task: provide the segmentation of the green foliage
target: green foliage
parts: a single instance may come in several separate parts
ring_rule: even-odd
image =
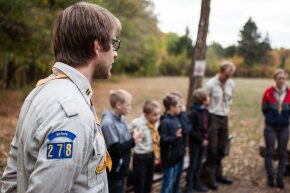
[[[272,77],[274,72],[276,68],[275,66],[271,66],[267,65],[266,66],[258,63],[256,63],[251,66],[248,66],[245,64],[242,65],[237,68],[236,75],[240,77],[253,77],[257,78],[261,77],[266,77],[270,78]]]
[[[274,52],[278,60],[277,61],[277,65],[281,68],[285,69],[288,73],[290,69],[290,50],[288,49],[281,48],[281,49],[274,50]]]
[[[224,49],[224,57],[232,57],[237,54],[237,48],[238,50],[237,46],[233,45],[231,45],[227,47]]]
[[[28,83],[34,83],[39,79],[50,73],[50,68],[54,60],[52,48],[52,33],[54,21],[61,10],[78,1],[75,0],[35,0],[31,1],[13,0],[6,1],[0,0],[0,59],[0,72],[1,76],[0,81],[0,87],[14,87],[22,86]],[[138,1],[132,0],[89,0],[89,2],[98,4],[105,7],[120,19],[123,29],[120,35],[121,43],[121,48],[118,52],[119,55],[113,69],[114,73],[126,73],[142,75],[154,75],[159,73],[157,61],[159,57],[158,54],[160,49],[160,38],[161,34],[157,26],[157,21],[156,17],[153,13],[153,5],[151,1],[143,0]]]
[[[243,27],[243,28],[240,32],[240,41],[238,41],[238,46],[234,45],[231,45],[225,48],[224,48],[219,44],[215,42],[208,46],[206,54],[207,70],[207,74],[212,75],[218,72],[220,64],[225,60],[231,60],[237,67],[235,75],[245,77],[271,77],[273,72],[279,65],[287,68],[287,60],[285,56],[280,53],[276,53],[276,57],[279,62],[275,62],[272,56],[273,52],[271,48],[269,39],[268,34],[263,38],[262,38],[254,21],[250,18]]]
[[[161,55],[161,59],[160,72],[163,75],[188,75],[189,70],[191,62],[191,58],[193,51],[192,41],[190,37],[189,36],[189,31],[187,27],[186,30],[185,35],[184,35],[180,37],[176,34],[174,33],[169,33],[164,35],[165,41],[164,39],[165,49],[164,54]]]
[[[184,50],[184,52],[178,55],[168,55],[163,58],[163,61],[160,67],[160,73],[163,75],[169,75],[173,76],[182,75],[187,75],[189,71],[189,67],[191,63],[191,61],[188,57],[187,59],[187,54]]]
[[[250,18],[249,19],[245,24],[243,28],[240,32],[240,38],[238,50],[239,54],[244,57],[244,59],[245,63],[249,66],[253,65],[255,63],[261,63],[268,64],[271,62],[271,58],[269,54],[271,50],[270,42],[269,41],[269,37],[267,36],[263,39],[262,40],[261,35],[258,31],[258,29],[254,21]]]
[[[39,78],[44,76],[48,71],[53,61],[52,46],[51,42],[52,36],[52,25],[57,14],[60,10],[73,2],[74,1],[47,1],[43,0],[25,1],[18,0],[4,1],[0,1],[0,42],[1,40],[0,49],[0,54],[1,58],[0,67],[0,71],[3,75],[1,81],[6,88],[23,86],[27,83],[35,82]]]
[[[221,52],[222,47],[218,44],[216,43],[214,43],[207,47],[206,52],[206,68],[207,74],[211,75],[217,73],[219,68],[218,66],[220,61],[220,58],[222,58],[221,54],[220,56],[219,54],[223,53],[223,49]]]
[[[210,45],[209,45],[207,49],[212,49],[216,54],[219,59],[223,58],[224,56],[224,52],[225,52],[223,47],[218,43],[216,42],[214,42]]]
[[[28,84],[34,84],[37,80],[46,76],[50,73],[50,69],[54,61],[52,45],[52,35],[53,25],[56,18],[60,11],[70,5],[74,4],[78,0],[32,0],[28,1],[18,0],[0,0],[0,88],[15,88],[22,87]],[[123,29],[119,37],[121,40],[121,46],[118,52],[118,57],[114,64],[112,69],[114,74],[126,74],[142,76],[167,75],[188,75],[193,51],[192,41],[188,28],[185,29],[185,34],[180,36],[175,33],[163,33],[158,29],[156,16],[153,12],[154,8],[154,4],[149,0],[89,0],[88,2],[95,3],[105,7],[120,19]],[[289,50],[283,50],[275,51],[274,60],[272,57],[274,51],[271,51],[270,41],[268,35],[262,38],[254,21],[250,18],[244,26],[240,33],[240,40],[238,46],[234,45],[224,48],[219,43],[215,42],[208,46],[206,54],[207,70],[208,74],[216,73],[222,60],[227,59],[235,61],[238,66],[237,74],[244,76],[266,76],[271,73],[272,67],[262,73],[257,72],[263,69],[264,64],[274,64],[282,67],[286,69],[290,69]]]
[[[182,52],[186,52],[187,57],[190,57],[192,54],[193,50],[192,41],[190,37],[189,38],[190,33],[188,27],[186,29],[185,35],[184,35],[180,37],[177,36],[178,35],[171,37],[168,38],[172,38],[171,40],[169,40],[170,44],[168,45],[168,49],[169,53],[176,55],[178,55],[182,53]],[[175,38],[177,39],[173,39],[174,38]]]
[[[156,73],[155,62],[158,56],[158,37],[160,33],[159,29],[157,27],[157,21],[156,17],[153,13],[153,4],[149,1],[143,0],[139,1],[131,0],[106,0],[103,5],[107,8],[120,19],[123,27],[123,29],[120,35],[121,43],[121,47],[118,53],[118,58],[114,65],[113,72],[120,73],[126,73],[142,75],[152,75]]]

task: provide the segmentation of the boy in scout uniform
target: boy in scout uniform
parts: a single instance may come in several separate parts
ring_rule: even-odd
[[[134,119],[129,125],[129,130],[132,134],[136,130],[140,130],[142,134],[142,141],[135,146],[133,150],[133,167],[134,189],[135,193],[149,193],[151,192],[154,174],[155,168],[155,164],[158,164],[160,161],[160,138],[159,134],[157,130],[158,123],[160,116],[160,112],[161,108],[159,103],[154,100],[149,100],[144,103],[143,107],[143,111],[142,115]]]
[[[109,78],[112,65],[117,54],[120,42],[115,36],[121,31],[121,25],[118,19],[105,9],[96,5],[82,2],[73,5],[65,9],[56,20],[54,31],[54,49],[56,62],[52,69],[53,73],[48,77],[39,81],[36,87],[26,99],[20,113],[15,135],[12,141],[6,168],[1,179],[2,184],[1,193],[33,193],[91,193],[108,192],[106,172],[106,166],[111,167],[111,160],[104,141],[91,99],[93,93],[91,85],[94,78]]]

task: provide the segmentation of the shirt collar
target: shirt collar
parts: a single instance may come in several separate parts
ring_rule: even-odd
[[[206,106],[202,105],[193,104],[192,107],[192,109],[203,110],[206,108],[204,107]]]
[[[104,112],[104,114],[106,114],[115,119],[119,121],[123,121],[124,120],[124,116],[123,115],[119,116],[115,113],[113,109],[112,110],[108,109],[105,109]]]
[[[287,92],[288,89],[287,86],[283,86],[280,90],[277,86],[274,86],[276,92],[280,93],[284,93]]]
[[[220,81],[219,74],[219,73],[215,75],[216,82],[222,86],[227,84],[231,79],[229,77],[228,81],[227,79],[225,83],[224,81],[224,83]]]
[[[220,80],[219,79],[219,74],[216,74],[214,77],[216,83],[221,84]]]
[[[143,121],[141,122],[145,124],[149,122],[145,116],[143,112],[141,116],[140,115],[141,119],[139,120]]]
[[[90,84],[88,80],[84,75],[74,68],[66,64],[60,62],[56,62],[53,67],[54,68],[56,68],[60,70],[67,75],[70,80],[75,84],[82,94],[89,106],[91,105],[91,98],[93,94],[93,91]]]

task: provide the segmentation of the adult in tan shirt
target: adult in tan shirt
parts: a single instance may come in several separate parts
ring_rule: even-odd
[[[230,105],[232,104],[232,100],[234,88],[234,81],[230,78],[234,75],[235,67],[231,62],[226,62],[220,66],[220,72],[215,76],[207,81],[205,86],[210,98],[210,102],[208,107],[209,113],[210,111],[211,124],[209,128],[209,139],[208,154],[206,163],[209,179],[208,187],[214,190],[218,189],[217,181],[221,183],[229,185],[232,184],[232,180],[231,180],[223,175],[222,166],[222,160],[225,155],[225,149],[227,144],[228,136],[228,115],[230,111]]]

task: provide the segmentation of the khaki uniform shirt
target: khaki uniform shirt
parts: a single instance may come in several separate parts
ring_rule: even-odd
[[[93,114],[90,100],[92,96],[92,89],[87,79],[77,70],[63,63],[57,63],[53,66],[66,74],[69,78],[51,80],[44,84],[35,88],[25,100],[20,113],[15,136],[12,141],[6,168],[1,179],[2,185],[1,193],[102,193],[107,193],[108,189],[106,171],[96,174],[96,167],[106,158],[106,148],[104,140],[100,132],[100,127],[96,122]]]
[[[148,121],[143,114],[141,116],[133,120],[129,125],[129,129],[130,133],[133,133],[135,129],[139,129],[141,132],[143,136],[143,137],[142,141],[136,144],[133,150],[134,153],[137,154],[145,154],[152,153],[153,151],[153,140],[151,135],[151,131],[148,127],[147,125]]]
[[[232,103],[234,87],[235,85],[233,80],[232,79],[228,79],[224,84],[221,83],[218,77],[218,75],[215,76],[207,81],[205,87],[209,94],[210,98],[210,102],[208,108],[209,112],[216,115],[222,116],[226,116],[229,114],[230,110],[230,106]]]

